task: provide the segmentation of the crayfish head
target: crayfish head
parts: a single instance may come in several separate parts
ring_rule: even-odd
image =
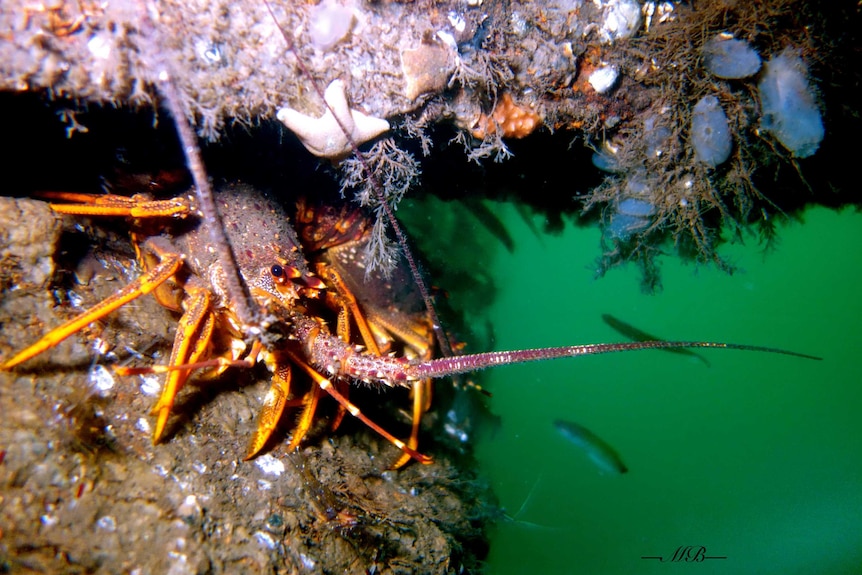
[[[326,284],[321,280],[305,269],[294,266],[279,258],[278,262],[261,269],[250,284],[252,294],[260,304],[265,305],[269,302],[273,302],[284,308],[290,310],[294,309],[297,301],[302,297],[317,298],[320,291],[326,288]]]

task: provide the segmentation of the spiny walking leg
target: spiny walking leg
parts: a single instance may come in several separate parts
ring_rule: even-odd
[[[201,288],[188,287],[188,297],[184,303],[186,309],[179,321],[169,362],[170,367],[196,363],[206,351],[212,335],[214,324],[214,316],[211,309],[211,296],[208,290]],[[190,373],[189,369],[168,370],[160,398],[149,414],[157,416],[156,424],[153,435],[153,444],[158,443],[162,436],[176,396],[188,379]]]
[[[182,265],[182,257],[177,254],[163,254],[161,262],[134,281],[117,292],[76,317],[53,329],[37,341],[0,365],[0,369],[8,370],[55,346],[83,328],[130,302],[155,290],[167,280],[176,274]]]
[[[291,353],[294,362],[305,370],[312,378],[316,386],[330,395],[351,414],[409,456],[424,464],[430,464],[433,460],[429,457],[418,452],[401,440],[397,438],[381,427],[366,416],[361,413],[360,409],[337,391],[330,380],[323,376],[299,357]]]

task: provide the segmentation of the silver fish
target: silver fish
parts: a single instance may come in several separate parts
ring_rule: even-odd
[[[553,424],[555,428],[562,436],[575,445],[583,449],[600,470],[617,474],[625,474],[628,469],[615,449],[588,429],[576,423],[557,419]]]
[[[606,324],[619,333],[633,341],[639,342],[652,341],[665,341],[660,338],[654,336],[643,331],[608,314],[603,314],[602,319]],[[709,368],[711,363],[703,356],[689,349],[679,348],[665,348],[663,351],[697,358]]]

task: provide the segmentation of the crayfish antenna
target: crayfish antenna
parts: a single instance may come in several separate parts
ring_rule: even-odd
[[[579,356],[654,349],[715,348],[787,355],[812,360],[823,360],[821,357],[776,348],[739,344],[710,342],[643,341],[637,342],[594,344],[494,352],[448,357],[411,364],[409,370],[410,377],[421,378],[438,378],[475,371],[491,367]]]
[[[227,291],[233,307],[247,334],[253,337],[259,335],[261,322],[248,290],[242,278],[232,249],[216,207],[210,183],[199,147],[174,78],[172,62],[159,51],[163,39],[146,6],[140,6],[141,20],[144,24],[144,32],[149,35],[147,55],[152,61],[156,79],[155,83],[173,120],[186,160],[186,164],[192,176],[200,209],[214,249],[223,272]]]

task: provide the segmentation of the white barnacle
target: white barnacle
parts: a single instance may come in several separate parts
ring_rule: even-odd
[[[617,67],[612,65],[605,65],[592,72],[588,77],[588,81],[595,91],[600,94],[606,93],[614,87],[619,76],[619,71]]]
[[[257,542],[261,545],[271,550],[276,548],[277,542],[268,534],[262,531],[257,531],[254,535]]]
[[[636,33],[641,23],[642,14],[640,5],[634,0],[610,0],[603,4],[604,14],[604,19],[599,30],[599,35],[603,43],[611,44],[618,40],[631,37]]]
[[[110,55],[112,48],[109,38],[105,35],[96,34],[87,43],[88,51],[92,54],[94,58],[101,60],[107,60]]]
[[[255,460],[255,464],[260,468],[263,473],[278,476],[285,472],[285,465],[281,460],[277,459],[270,454],[266,454],[259,457]]]
[[[88,375],[88,381],[93,390],[97,392],[97,394],[103,397],[107,395],[109,391],[115,386],[115,380],[112,374],[108,369],[101,365],[95,365],[90,371]]]

